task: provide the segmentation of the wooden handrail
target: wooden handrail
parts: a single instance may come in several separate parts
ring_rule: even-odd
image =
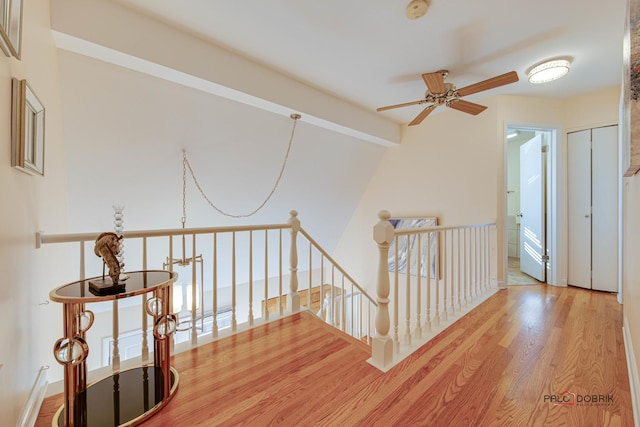
[[[338,269],[338,271],[354,285],[374,306],[378,306],[376,302],[354,279],[332,258],[311,236],[303,229],[305,228],[300,228],[300,232],[321,254]]]
[[[488,227],[494,226],[497,224],[494,222],[486,222],[488,223],[483,223],[464,225],[438,226],[416,228],[404,229],[398,229],[394,230],[394,235],[397,236],[415,234],[419,234],[429,232],[444,231],[460,229],[466,229]]]
[[[258,231],[282,229],[287,229],[291,228],[290,224],[268,224],[266,225],[252,225],[236,226],[214,227],[190,228],[147,230],[124,231],[123,235],[127,238],[161,237],[187,235],[210,234],[249,231]],[[44,244],[74,242],[93,241],[101,232],[78,233],[58,234],[45,234],[41,231],[36,232],[36,248],[40,248]]]

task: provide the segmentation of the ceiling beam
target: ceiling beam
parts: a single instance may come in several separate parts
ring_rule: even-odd
[[[71,51],[222,97],[286,116],[295,113],[303,115],[300,120],[326,129],[380,145],[391,146],[400,144],[400,125],[373,112],[333,96],[253,61],[125,7],[117,2],[100,0],[58,0],[51,2],[51,25],[58,48]]]

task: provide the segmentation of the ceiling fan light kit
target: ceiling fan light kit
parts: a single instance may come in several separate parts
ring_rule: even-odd
[[[412,126],[420,124],[437,106],[444,105],[450,108],[467,113],[475,116],[483,111],[488,107],[460,99],[462,97],[508,84],[517,82],[519,79],[517,73],[513,71],[458,89],[451,83],[445,83],[444,80],[448,75],[448,70],[440,70],[433,73],[426,73],[421,75],[427,87],[424,99],[416,101],[382,107],[377,109],[378,112],[396,108],[427,103],[432,103],[422,110],[408,125]]]
[[[547,61],[532,68],[528,73],[529,82],[536,84],[548,82],[561,78],[569,72],[570,68],[570,63],[568,60],[560,59]]]
[[[429,4],[427,0],[412,0],[407,7],[406,14],[407,18],[414,20],[423,17],[426,13],[429,7]]]

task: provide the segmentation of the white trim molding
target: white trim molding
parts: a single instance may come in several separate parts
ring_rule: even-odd
[[[30,427],[34,426],[46,393],[48,382],[46,378],[46,371],[50,366],[42,366],[39,371],[33,386],[30,392],[27,400],[16,425],[20,427]]]
[[[629,330],[628,318],[624,315],[623,328],[623,334],[625,350],[630,387],[634,421],[634,427],[640,427],[640,418],[639,414],[640,408],[640,381],[637,368],[635,361],[636,360]]]

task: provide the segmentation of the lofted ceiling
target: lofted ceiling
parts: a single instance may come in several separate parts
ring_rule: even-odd
[[[407,0],[266,0],[241,1],[217,0],[116,0],[121,4],[272,69],[284,75],[372,112],[378,107],[423,99],[426,88],[420,74],[444,69],[450,70],[446,82],[455,83],[458,88],[513,70],[519,74],[520,82],[466,97],[472,101],[499,94],[567,98],[620,84],[622,72],[622,49],[626,0],[540,0],[536,1],[510,0],[431,0],[429,9],[424,17],[413,21],[406,17]],[[545,60],[566,56],[572,60],[572,68],[566,78],[536,86],[527,81],[526,74],[531,67]],[[378,113],[398,123],[408,123],[424,107],[412,106]]]

